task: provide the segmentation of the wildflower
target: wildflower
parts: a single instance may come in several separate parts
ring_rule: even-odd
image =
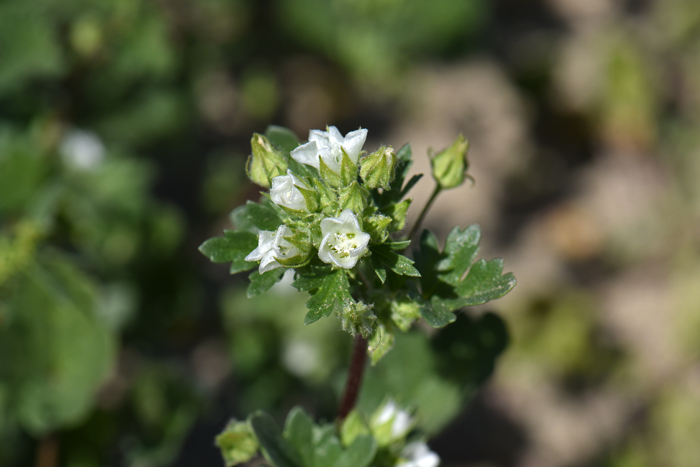
[[[361,151],[366,139],[367,133],[367,129],[361,129],[350,132],[344,137],[335,126],[330,126],[327,131],[310,130],[309,137],[309,142],[298,147],[291,152],[291,157],[298,162],[303,164],[310,165],[318,169],[320,168],[320,160],[322,159],[327,166],[336,173],[340,173],[343,151],[345,152],[353,163],[357,164]]]
[[[259,273],[262,274],[282,266],[278,261],[294,257],[299,254],[299,249],[284,238],[293,235],[292,230],[285,225],[281,225],[275,232],[269,231],[260,231],[258,239],[258,247],[245,257],[245,261],[260,261]]]
[[[407,435],[413,425],[413,420],[408,412],[400,409],[398,405],[393,401],[389,400],[378,410],[372,422],[373,431],[375,432],[375,437],[383,444],[388,444]]]
[[[324,262],[338,266],[347,269],[352,269],[356,264],[360,257],[365,254],[371,236],[361,230],[357,217],[351,210],[347,209],[342,211],[338,218],[326,218],[321,221],[322,238],[319,250],[319,258]]]
[[[465,176],[465,172],[468,167],[467,155],[469,144],[467,140],[460,134],[451,146],[445,149],[432,158],[431,163],[434,178],[442,189],[449,189],[457,187],[463,183]]]
[[[405,446],[401,454],[403,461],[395,466],[398,467],[436,467],[440,464],[440,459],[438,455],[429,449],[426,443],[422,442],[414,442]]]
[[[272,186],[270,192],[271,199],[275,204],[295,210],[304,210],[306,207],[306,202],[304,197],[298,188],[308,189],[308,186],[297,177],[289,170],[287,170],[287,175],[277,176],[272,179]]]

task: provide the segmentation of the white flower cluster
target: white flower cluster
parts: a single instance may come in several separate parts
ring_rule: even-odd
[[[347,269],[352,269],[367,251],[370,235],[362,231],[357,216],[351,210],[347,209],[341,212],[338,217],[328,217],[321,221],[322,240],[319,249],[318,256],[323,262]],[[367,136],[367,129],[362,129],[350,132],[344,138],[336,127],[330,126],[327,131],[311,130],[309,136],[309,142],[298,147],[291,152],[291,157],[298,162],[318,168],[321,160],[333,171],[340,172],[343,154],[347,154],[353,163],[357,163]],[[258,247],[245,257],[245,261],[260,261],[259,273],[264,273],[282,266],[279,261],[295,257],[301,252],[287,239],[294,234],[288,226],[282,225],[275,231],[259,231]],[[288,169],[287,175],[276,176],[271,180],[270,199],[279,206],[293,210],[302,211],[306,209],[306,200],[300,189],[309,190],[308,186]]]
[[[435,452],[431,451],[425,442],[419,442],[413,442],[405,446],[401,453],[402,461],[395,467],[437,467],[440,462],[440,458]]]

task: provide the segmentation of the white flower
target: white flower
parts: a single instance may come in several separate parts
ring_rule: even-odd
[[[370,235],[361,231],[358,219],[351,210],[347,209],[342,211],[338,218],[325,218],[321,222],[322,239],[319,250],[319,257],[322,261],[330,264],[334,264],[345,269],[350,269],[354,267],[359,259],[367,250],[367,246],[370,239]]]
[[[378,415],[373,424],[376,426],[380,426],[390,422],[391,424],[391,441],[402,437],[406,435],[413,425],[413,421],[408,412],[400,409],[394,401],[388,400],[380,410]]]
[[[343,148],[353,163],[357,164],[361,151],[366,139],[368,130],[361,129],[350,132],[344,137],[335,126],[330,126],[327,131],[310,130],[309,137],[309,142],[298,147],[291,152],[291,157],[298,162],[312,166],[318,169],[320,168],[320,159],[322,159],[327,166],[336,173],[340,173]]]
[[[60,142],[59,151],[64,162],[79,169],[88,170],[93,170],[99,168],[105,157],[105,147],[98,135],[89,131],[75,129],[69,131]]]
[[[287,175],[274,177],[272,180],[272,185],[270,191],[271,200],[277,205],[282,206],[295,210],[304,210],[306,207],[305,199],[298,188],[308,189],[308,186],[298,178],[288,169]]]
[[[395,466],[397,467],[436,467],[440,464],[440,459],[438,455],[430,450],[426,443],[422,442],[414,442],[405,446],[400,456],[405,460]]]
[[[299,250],[292,244],[284,238],[292,235],[293,233],[291,229],[285,225],[281,225],[275,232],[269,231],[260,231],[258,239],[258,247],[245,257],[245,261],[260,261],[259,273],[262,274],[266,272],[282,266],[277,260],[290,258],[299,254]]]

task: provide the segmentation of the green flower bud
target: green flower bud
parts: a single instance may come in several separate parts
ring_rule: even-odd
[[[259,448],[258,442],[256,437],[252,430],[246,422],[231,420],[223,432],[216,437],[215,442],[221,451],[222,455],[227,466],[231,466],[246,462],[253,458],[256,454]]]
[[[437,154],[431,161],[433,176],[442,189],[449,189],[457,187],[463,183],[468,165],[467,154],[469,144],[467,140],[460,134],[451,146]]]
[[[370,189],[375,189],[381,187],[389,190],[390,184],[394,177],[397,160],[394,150],[390,147],[382,147],[375,152],[364,158],[360,162],[360,175],[366,187]]]
[[[271,186],[271,180],[278,176],[285,175],[288,167],[288,163],[280,152],[274,148],[268,139],[264,136],[256,133],[251,140],[252,155],[248,159],[246,166],[246,172],[251,181],[263,187],[268,188]]]
[[[354,336],[360,334],[367,339],[372,333],[376,317],[371,307],[361,301],[354,303],[346,303],[342,312],[339,316],[341,323],[342,329]]]

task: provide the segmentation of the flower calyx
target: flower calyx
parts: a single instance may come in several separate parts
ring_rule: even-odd
[[[282,175],[287,171],[288,165],[287,161],[284,157],[270,142],[265,136],[255,133],[251,140],[251,145],[252,153],[249,157],[246,164],[246,172],[250,180],[259,185],[265,188],[270,188],[272,179]]]

